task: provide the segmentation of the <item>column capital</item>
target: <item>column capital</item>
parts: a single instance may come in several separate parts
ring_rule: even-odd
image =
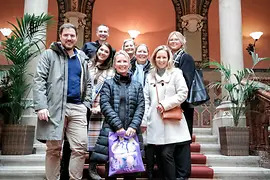
[[[77,29],[78,28],[81,27],[85,27],[86,23],[85,19],[86,15],[86,14],[80,12],[68,11],[70,12],[66,12],[64,15],[65,19],[64,20],[65,23],[70,23],[75,25]]]
[[[196,14],[188,14],[181,17],[182,21],[183,19],[182,24],[182,28],[183,28],[189,31],[190,32],[202,31],[201,30],[203,26],[203,23],[204,17],[200,16],[202,15]]]

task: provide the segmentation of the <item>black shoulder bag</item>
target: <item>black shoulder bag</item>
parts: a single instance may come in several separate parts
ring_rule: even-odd
[[[198,106],[203,104],[207,102],[210,98],[204,84],[203,78],[203,74],[201,69],[195,69],[194,75],[191,87],[189,91],[188,97],[186,100],[190,105],[192,107]],[[182,53],[178,63],[179,63],[179,66],[177,67],[180,67],[180,64],[184,53]]]

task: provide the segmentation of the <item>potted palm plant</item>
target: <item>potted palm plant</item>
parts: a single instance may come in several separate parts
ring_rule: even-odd
[[[22,125],[21,122],[23,111],[31,105],[30,101],[26,100],[31,90],[31,82],[28,78],[32,76],[27,71],[28,64],[32,59],[40,54],[41,50],[40,46],[45,46],[44,40],[46,36],[46,31],[48,23],[51,21],[52,17],[46,14],[36,15],[25,14],[22,18],[16,18],[17,25],[10,23],[13,28],[11,36],[6,38],[2,43],[2,48],[0,51],[6,58],[11,67],[3,72],[7,75],[1,83],[1,87],[5,87],[3,91],[6,95],[5,101],[0,103],[0,108],[3,108],[7,110],[9,114],[9,118],[5,122],[2,134],[2,154],[32,154],[35,129],[36,126]]]
[[[230,106],[229,110],[233,120],[233,126],[227,126],[219,127],[219,134],[221,150],[221,154],[226,155],[233,155],[237,156],[242,155],[244,156],[249,155],[249,131],[247,127],[238,127],[240,119],[244,117],[247,110],[248,110],[248,106],[246,106],[246,102],[250,99],[254,97],[256,91],[259,87],[259,83],[251,79],[255,76],[253,69],[245,68],[234,73],[232,72],[231,68],[217,62],[210,62],[209,65],[215,66],[216,70],[221,73],[222,77],[223,78],[221,82],[215,82],[210,85],[218,88],[222,88],[225,93],[224,99],[230,101]]]

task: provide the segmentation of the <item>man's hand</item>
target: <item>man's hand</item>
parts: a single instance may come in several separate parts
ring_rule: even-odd
[[[38,115],[38,119],[41,120],[49,121],[48,120],[49,116],[50,118],[49,111],[46,109],[40,109],[42,110],[38,110],[37,115]]]
[[[126,135],[131,137],[135,135],[136,131],[136,130],[130,127],[129,127],[126,132]]]

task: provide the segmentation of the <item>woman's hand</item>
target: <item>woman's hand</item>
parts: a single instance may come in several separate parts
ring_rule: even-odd
[[[91,111],[93,114],[99,114],[101,112],[100,107],[95,107],[97,108],[92,108]]]
[[[132,137],[130,136],[134,136],[136,132],[136,130],[130,127],[129,127],[126,132],[126,135]]]
[[[164,107],[160,104],[158,104],[157,109],[160,113],[163,113],[164,111]]]
[[[144,126],[139,127],[141,128],[141,132],[143,133],[148,129],[146,128],[148,127]]]
[[[123,128],[120,129],[115,132],[119,133],[125,131],[125,129]]]

